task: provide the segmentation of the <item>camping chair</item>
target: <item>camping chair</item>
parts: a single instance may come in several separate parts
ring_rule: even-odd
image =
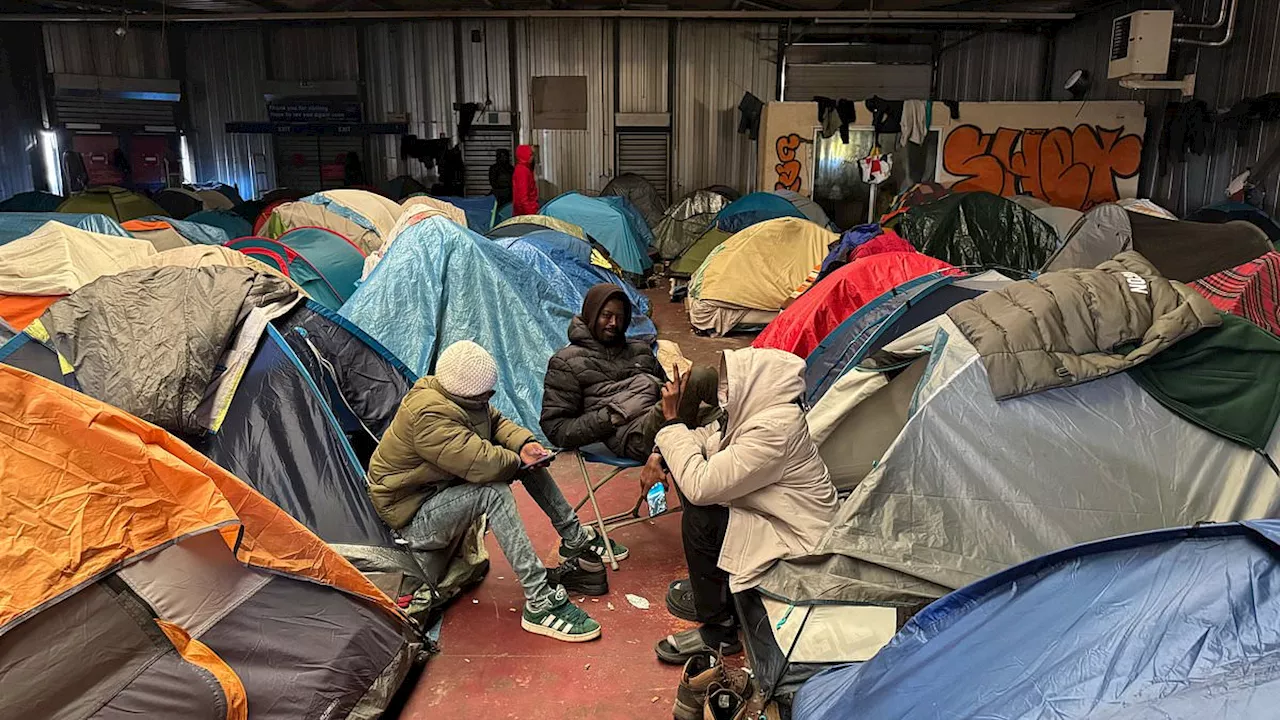
[[[613,455],[601,442],[578,449],[575,453],[580,471],[588,494],[573,507],[576,513],[589,501],[595,514],[594,523],[604,544],[611,569],[618,570],[618,564],[613,555],[612,548],[607,534],[610,529],[617,529],[679,511],[683,508],[678,507],[655,516],[642,517],[639,510],[647,502],[644,493],[640,494],[631,510],[604,517],[600,512],[595,493],[613,479],[627,470],[643,466],[642,462]],[[609,465],[613,469],[602,479],[593,485],[590,478],[587,463]]]

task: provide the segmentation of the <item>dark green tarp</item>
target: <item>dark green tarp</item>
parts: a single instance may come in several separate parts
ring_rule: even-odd
[[[1039,270],[1058,246],[1058,236],[1052,227],[1018,204],[989,192],[953,193],[930,203],[913,208],[897,217],[892,225],[897,232],[923,253],[960,267],[995,267],[1026,271]]]
[[[1187,420],[1220,436],[1260,452],[1265,448],[1280,415],[1280,339],[1243,318],[1223,313],[1223,325],[1200,332],[1175,344],[1129,372],[1130,376],[1162,405]]]

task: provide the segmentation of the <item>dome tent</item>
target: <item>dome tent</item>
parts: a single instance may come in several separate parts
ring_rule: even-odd
[[[102,186],[88,189],[67,199],[58,208],[57,212],[63,213],[102,214],[121,222],[152,215],[165,215],[163,208],[144,196],[116,186]]]

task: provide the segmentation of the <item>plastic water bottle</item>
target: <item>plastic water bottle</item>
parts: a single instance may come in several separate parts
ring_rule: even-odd
[[[654,517],[666,512],[667,508],[666,490],[664,484],[660,482],[654,485],[647,493],[646,498],[650,517]]]

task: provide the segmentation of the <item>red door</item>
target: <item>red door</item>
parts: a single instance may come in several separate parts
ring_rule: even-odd
[[[130,159],[133,183],[137,186],[150,186],[156,188],[164,187],[166,183],[166,160],[169,156],[169,140],[168,136],[134,135],[130,138]]]
[[[121,148],[118,138],[113,135],[83,135],[77,134],[72,137],[72,149],[80,154],[87,172],[90,186],[109,185],[120,185],[124,180],[124,175],[115,157],[116,152]]]

